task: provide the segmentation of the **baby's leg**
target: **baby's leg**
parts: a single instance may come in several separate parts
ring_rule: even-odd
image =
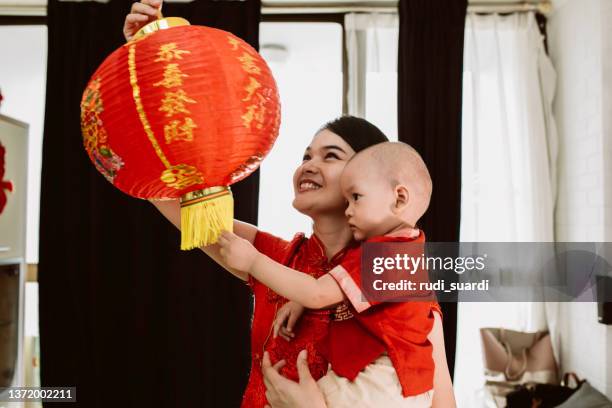
[[[428,408],[432,407],[433,389],[417,396],[403,397],[400,383],[395,370],[389,358],[385,354],[365,368],[352,382],[345,378],[337,375],[331,368],[327,374],[318,381],[319,387],[323,393],[328,408]]]

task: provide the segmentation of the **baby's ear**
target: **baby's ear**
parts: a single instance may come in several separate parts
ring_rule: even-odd
[[[408,190],[406,186],[402,184],[398,184],[395,188],[395,209],[400,212],[404,210],[408,204],[410,196]]]

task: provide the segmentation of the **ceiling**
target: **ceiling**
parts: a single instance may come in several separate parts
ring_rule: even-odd
[[[263,7],[314,7],[318,8],[323,6],[346,7],[355,7],[359,8],[370,7],[395,7],[398,0],[262,0]],[[47,0],[0,0],[0,15],[46,15],[46,10]],[[534,4],[542,2],[544,0],[468,0],[471,5],[479,6],[484,5],[504,5],[523,4],[527,3]],[[565,2],[571,0],[552,0],[553,6],[556,7]],[[188,2],[193,0],[164,0],[168,2]],[[94,0],[93,1],[106,2],[109,0]],[[82,0],[62,0],[65,1],[84,1]]]
[[[395,3],[398,1],[388,0],[338,0],[334,1],[314,0],[264,0],[263,3],[286,4],[297,4],[305,6],[316,4],[316,5],[328,3],[341,4],[361,4],[390,4]],[[46,6],[48,0],[0,0],[0,5],[5,6],[19,7],[40,6]],[[542,0],[468,0],[469,3],[480,4],[503,4],[526,3],[537,3]],[[193,0],[164,0],[167,2],[188,2]],[[107,0],[97,0],[101,2],[107,2]],[[554,0],[557,1],[564,1],[562,0]]]

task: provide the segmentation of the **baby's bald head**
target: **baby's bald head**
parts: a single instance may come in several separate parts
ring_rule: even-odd
[[[401,185],[405,186],[408,191],[408,214],[412,222],[416,223],[428,208],[432,192],[432,181],[427,167],[418,152],[409,145],[401,142],[384,142],[372,146],[360,152],[353,157],[346,166],[345,171],[349,177],[356,177],[366,175],[375,183],[389,183],[393,189]]]

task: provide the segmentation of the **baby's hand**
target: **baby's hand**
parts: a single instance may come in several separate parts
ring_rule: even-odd
[[[220,247],[220,254],[222,257],[225,264],[231,268],[245,272],[249,272],[259,253],[250,242],[228,231],[223,231],[219,237],[218,244]]]
[[[275,338],[279,335],[289,342],[295,335],[293,331],[295,324],[303,312],[305,308],[297,302],[289,301],[278,310],[274,323],[273,335]]]

